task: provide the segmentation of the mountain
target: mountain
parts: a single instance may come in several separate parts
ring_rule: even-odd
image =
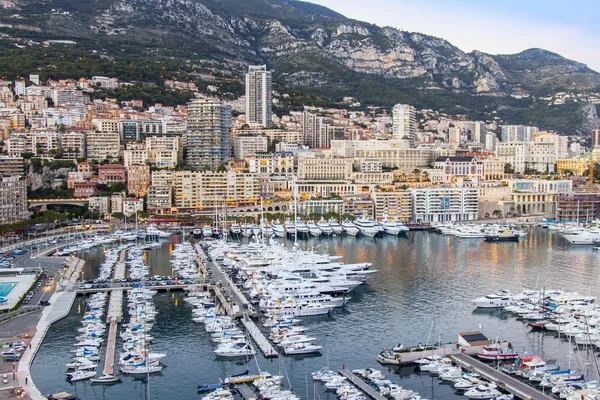
[[[16,66],[41,68],[42,76],[69,75],[101,69],[120,75],[123,79],[169,77],[200,79],[206,71],[238,78],[249,63],[266,63],[273,70],[276,83],[287,88],[295,88],[331,101],[340,101],[343,96],[354,96],[364,103],[388,107],[397,102],[408,102],[418,107],[438,109],[450,113],[462,113],[474,118],[490,118],[497,116],[510,123],[529,123],[571,134],[588,134],[590,129],[598,125],[595,107],[580,99],[576,104],[550,105],[547,99],[557,93],[567,91],[584,93],[600,91],[600,74],[579,63],[541,49],[530,49],[514,55],[492,55],[477,51],[466,53],[441,38],[384,27],[349,19],[327,8],[302,1],[280,0],[0,0],[0,48],[16,62],[5,64],[0,55],[0,73],[9,76],[29,72],[15,70]],[[39,46],[45,40],[69,40],[77,42],[67,50],[55,42],[47,49],[64,51],[60,57]],[[49,67],[43,57],[54,57]],[[13,50],[16,45],[25,47]]]

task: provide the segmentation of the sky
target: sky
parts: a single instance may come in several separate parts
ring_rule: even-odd
[[[308,0],[314,3],[328,7],[348,17],[382,26],[390,26],[412,32],[419,32],[443,38],[464,51],[478,50],[492,54],[512,54],[531,48],[542,48],[559,54],[567,58],[586,64],[591,68],[600,72],[600,0],[592,0],[454,0]]]

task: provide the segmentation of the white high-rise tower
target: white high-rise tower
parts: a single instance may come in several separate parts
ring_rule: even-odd
[[[409,137],[410,147],[415,147],[416,131],[416,124],[415,109],[413,106],[404,104],[396,104],[393,108],[393,126],[392,131],[393,135],[393,139],[401,139],[405,136]]]
[[[272,79],[271,72],[267,70],[266,65],[260,66],[249,66],[249,70],[245,77],[246,101],[246,121],[249,123],[258,123],[266,127],[271,127],[272,123]]]

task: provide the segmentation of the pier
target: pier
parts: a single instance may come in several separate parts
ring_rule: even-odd
[[[372,387],[361,379],[355,375],[350,371],[346,369],[340,369],[338,372],[343,376],[347,378],[349,383],[350,383],[357,387],[368,396],[374,400],[388,400],[382,396]]]
[[[242,397],[245,400],[255,400],[257,399],[257,395],[245,384],[237,384],[239,385],[235,385],[235,388]]]
[[[256,325],[249,317],[247,313],[244,313],[241,321],[247,331],[259,348],[263,354],[267,358],[271,358],[278,357],[278,353],[274,348],[271,343],[263,334]]]
[[[454,361],[462,367],[468,369],[473,370],[488,380],[494,383],[500,388],[502,388],[510,392],[515,396],[521,399],[528,400],[550,400],[554,398],[543,393],[528,385],[502,372],[495,369],[489,365],[482,362],[466,354],[455,354],[450,356]]]
[[[118,329],[118,323],[120,323],[122,318],[123,291],[112,291],[110,295],[107,317],[107,322],[109,326],[104,366],[104,375],[113,375],[114,371],[114,366],[116,342]]]

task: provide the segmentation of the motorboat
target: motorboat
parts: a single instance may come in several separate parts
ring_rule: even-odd
[[[481,350],[477,354],[477,358],[484,360],[491,361],[506,360],[510,360],[519,358],[519,355],[513,350],[509,348],[504,348],[498,343],[491,343],[493,344],[483,346]]]
[[[396,221],[392,221],[388,220],[381,223],[382,228],[383,226],[384,232],[388,235],[397,236],[403,231]]]
[[[219,388],[205,396],[202,397],[202,400],[233,400],[234,398],[232,394],[228,389]]]
[[[362,235],[369,237],[373,237],[377,235],[380,231],[380,227],[372,220],[365,217],[359,218],[355,221],[356,228],[357,227]]]
[[[342,234],[343,230],[342,224],[341,226],[339,223],[339,222],[332,218],[328,221],[328,223],[332,230],[334,234],[338,235]]]
[[[232,235],[237,236],[241,235],[242,232],[241,229],[240,225],[236,223],[235,223],[230,226],[229,230]]]
[[[322,346],[310,344],[311,343],[298,343],[284,348],[284,353],[287,355],[293,355],[308,354],[320,352],[322,350]]]
[[[499,396],[503,394],[495,388],[495,385],[485,384],[482,384],[470,389],[463,394],[469,399],[479,399],[481,400],[497,398]]]
[[[321,236],[322,232],[322,231],[314,222],[310,222],[305,226],[307,226],[309,233],[312,236],[317,237]]]
[[[214,354],[219,357],[225,357],[229,358],[240,357],[252,356],[256,354],[256,352],[253,348],[248,342],[244,341],[239,341],[237,342],[223,343],[214,350]]]
[[[97,371],[93,370],[78,370],[76,371],[67,373],[67,378],[70,382],[74,382],[89,379],[95,376]]]
[[[477,298],[473,300],[474,305],[478,308],[499,308],[516,305],[518,303],[513,297],[509,290],[504,290],[495,294],[491,294],[481,297]]]
[[[333,234],[334,232],[333,228],[332,228],[328,222],[323,219],[319,220],[316,225],[321,231],[323,235],[328,236]]]
[[[277,221],[273,224],[272,225],[272,229],[273,233],[276,237],[283,238],[285,235],[285,226]]]
[[[346,219],[341,225],[345,234],[351,236],[356,236],[360,231],[358,227],[352,222]]]
[[[202,236],[205,238],[209,238],[213,236],[213,232],[211,227],[209,226],[203,226],[202,229]]]
[[[117,383],[121,381],[121,377],[115,376],[108,374],[103,374],[103,375],[97,378],[91,378],[90,381],[94,384],[108,384]]]

